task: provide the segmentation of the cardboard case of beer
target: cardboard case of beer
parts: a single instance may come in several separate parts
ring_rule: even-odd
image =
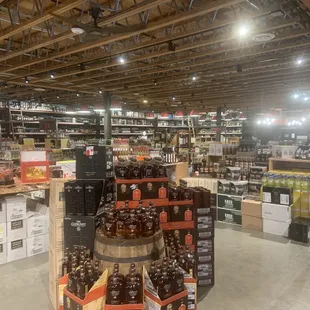
[[[145,309],[160,310],[179,310],[196,309],[196,301],[197,297],[196,295],[197,291],[197,287],[196,280],[189,275],[185,273],[184,276],[184,291],[174,295],[167,299],[161,300],[157,293],[157,291],[153,285],[151,280],[145,267],[143,268],[144,280],[144,299]]]
[[[68,279],[68,275],[66,275],[59,280],[58,293],[60,305],[59,310],[70,310],[74,309],[85,310],[101,310],[105,309],[107,283],[108,271],[106,270],[92,287],[83,300],[82,300],[67,290]]]

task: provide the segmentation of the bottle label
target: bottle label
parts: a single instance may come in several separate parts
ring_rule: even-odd
[[[166,223],[167,221],[167,212],[163,211],[160,213],[160,222],[162,223]]]
[[[180,304],[182,305],[177,309],[182,310],[186,310],[186,306],[184,304]]]
[[[158,192],[158,196],[161,200],[162,199],[167,197],[167,189],[165,187],[161,187],[162,188],[159,188]]]
[[[141,200],[141,191],[140,190],[136,188],[136,189],[133,190],[133,200]]]
[[[193,238],[191,234],[187,234],[185,237],[185,245],[192,245],[193,241]]]
[[[153,222],[148,222],[147,221],[146,226],[149,230],[153,228]]]
[[[190,210],[186,210],[184,216],[184,220],[187,221],[192,221],[192,211]]]

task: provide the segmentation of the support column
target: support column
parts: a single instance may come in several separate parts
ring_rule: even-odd
[[[110,111],[111,105],[111,96],[109,92],[105,91],[103,93],[103,102],[105,111],[104,116],[104,138],[107,139],[111,139],[112,137],[111,117],[111,109]]]
[[[216,124],[217,128],[216,133],[216,141],[221,141],[221,133],[222,129],[221,122],[221,107],[218,107],[216,111],[217,115],[216,113]]]

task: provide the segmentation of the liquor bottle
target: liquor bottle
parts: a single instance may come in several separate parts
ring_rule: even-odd
[[[80,299],[84,299],[88,292],[89,291],[87,282],[86,281],[85,277],[85,273],[81,271],[80,273],[80,277],[77,281],[77,294],[76,294]]]
[[[71,271],[68,270],[70,269],[69,266],[70,262],[69,264],[68,256],[65,256],[64,261],[62,265],[62,276],[66,275],[67,274]]]
[[[166,269],[165,271],[163,271],[162,275],[159,279],[158,282],[158,286],[157,291],[159,296],[161,300],[164,300],[171,297],[173,295],[173,291],[172,284],[169,279],[167,273]]]
[[[96,277],[94,273],[92,268],[88,268],[88,269],[86,277],[86,282],[88,286],[88,290],[91,290],[92,286],[94,285],[96,281]]]
[[[194,277],[196,265],[196,263],[194,255],[193,255],[188,259],[187,266],[187,270],[188,274],[192,275],[190,276],[193,277]]]
[[[68,284],[67,288],[70,293],[75,294],[77,293],[77,279],[78,279],[76,270],[76,266],[74,263],[72,266],[72,269],[68,276]]]
[[[142,303],[142,287],[140,283],[136,281],[134,274],[132,274],[128,280],[125,285],[125,303],[128,304],[135,304]]]
[[[154,281],[156,277],[156,267],[155,262],[152,262],[150,269],[148,273],[149,276],[151,281],[152,281],[152,282],[155,287]]]
[[[189,229],[188,232],[186,236],[185,237],[185,245],[192,245],[193,243],[193,237]]]
[[[186,304],[185,306],[184,301],[182,298],[181,303],[181,304],[179,308],[177,309],[180,310],[186,310]]]
[[[161,183],[161,186],[158,190],[158,198],[163,199],[163,198],[167,198],[167,190],[164,186],[164,183]]]
[[[113,212],[109,212],[108,218],[106,219],[104,229],[104,233],[106,237],[113,238],[116,236],[116,220],[115,220]]]
[[[164,207],[162,207],[162,211],[161,211],[159,216],[160,222],[161,223],[166,223],[168,220],[168,216],[167,212],[166,212]]]
[[[155,232],[159,230],[160,230],[160,222],[159,217],[156,211],[156,207],[152,207],[151,210],[151,217],[153,217],[154,221],[155,229],[154,227],[155,231]]]
[[[154,170],[153,166],[151,162],[151,160],[144,160],[144,165],[143,174],[143,178],[153,178],[154,176]]]
[[[68,246],[65,250],[65,256],[69,257],[68,258],[68,260],[71,264],[72,260],[72,254],[69,249]]]
[[[140,224],[138,220],[136,218],[134,211],[130,213],[130,218],[125,221],[125,237],[128,239],[135,239],[139,237],[139,228]]]
[[[133,200],[138,201],[136,200],[141,200],[141,191],[138,186],[138,184],[135,185],[137,186],[133,189],[132,194]]]
[[[151,278],[153,284],[156,290],[158,287],[158,281],[159,279],[162,275],[162,268],[160,264],[159,263],[156,267],[156,273],[153,275],[152,280]]]
[[[85,255],[86,259],[89,258],[90,258],[90,249],[88,249],[85,245],[83,248]]]
[[[167,272],[169,280],[173,283],[175,279],[176,275],[176,272],[174,267],[172,261],[170,261],[168,267]]]
[[[169,200],[172,201],[178,201],[179,199],[179,190],[176,188],[169,188]]]
[[[125,238],[125,210],[121,210],[118,214],[116,220],[116,236],[119,238]]]
[[[122,303],[123,297],[123,286],[120,282],[116,276],[111,279],[113,280],[109,282],[107,286],[107,296],[106,303],[112,305],[119,305]]]
[[[154,235],[155,229],[155,225],[154,218],[150,216],[150,212],[148,211],[146,211],[145,215],[142,220],[142,236],[145,237],[149,237]]]
[[[193,219],[192,211],[191,211],[189,206],[188,206],[186,211],[184,213],[184,221],[192,221]]]
[[[178,262],[180,267],[184,270],[186,270],[186,260],[184,255],[185,254],[181,252],[180,256],[179,254],[179,258]]]
[[[182,271],[180,270],[179,265],[177,262],[175,265],[176,276],[175,274],[174,289],[174,294],[176,294],[182,292],[184,289],[184,275]]]
[[[79,250],[77,246],[74,246],[74,254],[78,262],[79,265],[80,257]]]

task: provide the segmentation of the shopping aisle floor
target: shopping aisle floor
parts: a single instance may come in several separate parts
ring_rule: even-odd
[[[264,234],[243,231],[238,227],[217,223],[215,244],[216,254],[216,285],[209,291],[204,288],[200,289],[198,309],[219,310],[301,310],[310,309],[309,289],[310,285],[310,248],[302,244],[296,244],[284,238]],[[49,310],[48,287],[48,253],[35,257],[0,266],[0,310]]]

